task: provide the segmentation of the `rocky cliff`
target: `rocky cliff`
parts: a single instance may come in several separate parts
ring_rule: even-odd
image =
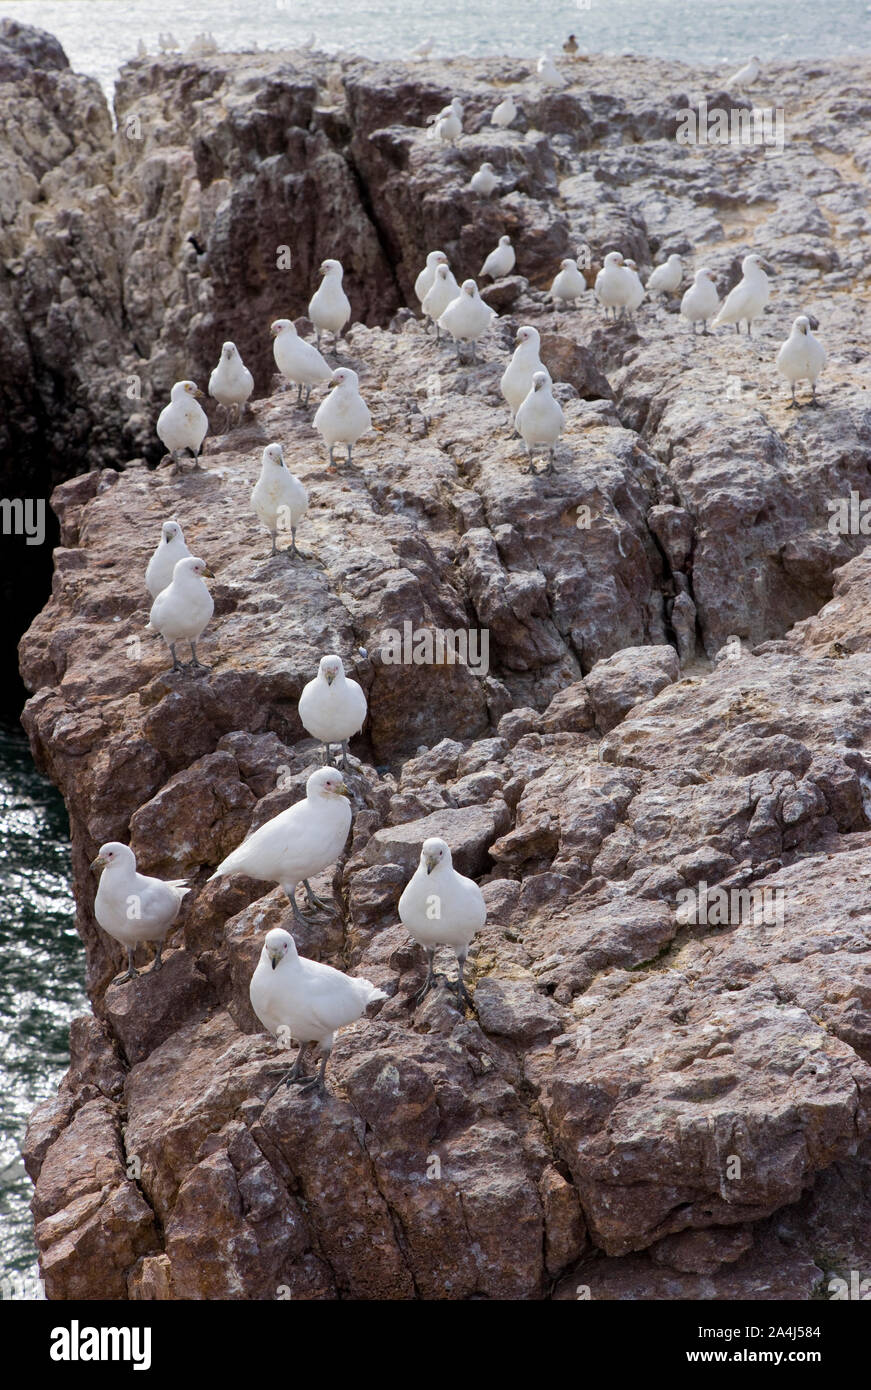
[[[573,64],[569,89],[544,96],[516,59],[391,66],[294,54],[146,58],[123,70],[113,131],[96,91],[7,29],[44,143],[11,142],[16,175],[3,294],[30,326],[17,358],[23,414],[36,399],[76,475],[53,494],[61,529],[51,598],[20,646],[30,744],[70,807],[78,916],[94,1013],[72,1026],[70,1070],[56,1098],[36,1109],[25,1145],[43,1270],[50,1298],[602,1298],[812,1298],[835,1275],[871,1265],[871,1025],[865,885],[871,872],[870,561],[862,532],[829,528],[836,504],[866,487],[871,458],[864,282],[868,251],[867,65],[851,62],[771,68],[769,101],[787,112],[784,152],[676,144],[676,113],[703,92],[721,105],[713,75],[631,58]],[[371,719],[353,747],[354,826],[343,862],[317,885],[336,910],[296,935],[302,952],[369,976],[389,999],[338,1039],[328,1100],[270,1091],[286,1060],[251,1015],[246,988],[265,930],[287,918],[283,896],[245,879],[206,881],[243,834],[298,798],[317,755],[295,712],[300,690],[325,651],[339,651],[367,691]],[[776,268],[776,295],[755,337],[692,338],[672,306],[644,305],[635,322],[605,323],[593,300],[557,314],[544,293],[563,253],[580,245],[632,254],[643,269],[672,249],[710,266],[724,291],[750,248]],[[375,422],[349,470],[329,471],[308,413],[274,386],[267,323],[303,312],[324,255],[341,258],[356,320],[339,353],[358,373]],[[424,964],[397,921],[396,903],[426,835],[438,833],[484,889],[489,915],[469,962],[476,1007],[463,1015],[443,989],[414,1006]],[[129,839],[144,870],[193,882],[161,974],[113,987],[120,957],[93,921],[93,853],[108,838]],[[487,293],[501,315],[475,366],[461,367],[403,307],[426,252],[439,244],[466,276],[506,230],[518,248],[518,274]],[[242,427],[209,439],[203,472],[173,476],[156,462],[152,421],[172,379],[205,376],[224,337],[237,341],[259,385]],[[148,633],[144,565],[169,515],[215,570],[216,613],[200,648],[209,676],[169,675],[164,648]],[[525,475],[497,385],[518,324],[535,323],[568,418],[553,477]],[[263,446],[276,438],[313,499],[299,536],[303,559],[267,558],[268,541],[247,506]],[[796,313],[813,314],[830,355],[819,411],[792,412],[772,360]],[[486,631],[490,666],[390,664],[389,633],[404,627]],[[421,127],[456,92],[466,102],[466,137],[439,149]],[[494,131],[487,114],[507,88],[523,95],[517,130]],[[502,195],[482,204],[466,186],[484,158],[502,178]],[[688,919],[688,892],[738,908]]]

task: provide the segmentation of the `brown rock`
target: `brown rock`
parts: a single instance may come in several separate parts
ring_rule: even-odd
[[[648,648],[629,648],[599,662],[586,678],[584,684],[598,725],[605,733],[620,722],[634,705],[648,700],[678,678],[680,671],[679,660],[673,648],[664,646]]]
[[[443,838],[451,848],[454,865],[458,872],[472,877],[486,870],[488,848],[499,831],[499,827],[508,823],[507,809],[503,803],[495,808],[473,806],[435,812],[424,819],[382,829],[373,836],[365,853],[366,863],[373,864],[378,862],[399,864],[409,878],[417,867],[423,841],[432,837]]]
[[[733,1263],[754,1245],[751,1231],[745,1228],[733,1229],[724,1228],[717,1230],[691,1231],[669,1236],[650,1248],[650,1255],[655,1264],[664,1266],[679,1273],[709,1274],[715,1272],[721,1265]]]
[[[546,1227],[546,1244],[545,1257],[548,1274],[556,1279],[566,1268],[580,1257],[585,1244],[585,1228],[574,1188],[559,1172],[555,1167],[550,1166],[543,1173],[539,1183]]]

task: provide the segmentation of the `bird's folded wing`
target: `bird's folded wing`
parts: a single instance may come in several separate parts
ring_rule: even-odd
[[[330,1032],[360,1016],[365,1008],[366,992],[363,983],[321,963],[307,961],[302,963],[305,974],[306,1010],[323,1027],[324,1033]]]
[[[152,917],[166,917],[177,907],[179,900],[178,894],[170,885],[158,880],[141,879],[131,890],[131,896],[138,896],[142,920]]]

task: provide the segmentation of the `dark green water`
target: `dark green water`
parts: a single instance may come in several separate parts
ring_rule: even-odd
[[[34,768],[25,736],[17,729],[0,724],[0,1297],[33,1297],[36,1260],[29,1209],[32,1187],[21,1161],[19,1148],[28,1114],[36,1102],[54,1093],[68,1063],[68,1030],[70,1019],[89,1008],[84,987],[84,951],[73,925],[74,904],[71,890],[67,815],[60,795]]]

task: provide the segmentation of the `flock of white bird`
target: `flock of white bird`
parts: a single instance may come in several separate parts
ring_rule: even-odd
[[[748,255],[742,263],[742,279],[721,303],[710,269],[699,268],[681,300],[680,310],[695,335],[698,323],[706,336],[709,322],[715,327],[746,323],[748,335],[752,334],[752,321],[762,314],[770,295],[768,278],[759,255]],[[685,278],[681,257],[674,253],[653,270],[644,286],[635,262],[615,250],[607,254],[593,290],[607,317],[635,313],[647,295],[675,295]],[[480,335],[490,324],[483,311],[465,304],[444,323],[443,316],[462,290],[475,302],[476,290],[471,280],[458,287],[443,252],[433,251],[414,286],[426,317],[451,331],[451,321],[466,323]],[[792,331],[777,353],[776,367],[791,385],[791,406],[797,406],[794,387],[803,379],[811,384],[811,404],[816,406],[816,383],[827,359],[824,347],[812,334],[810,319],[804,314],[794,320]],[[553,302],[574,306],[589,289],[579,260],[564,259],[549,291]],[[454,145],[463,133],[464,108],[460,99],[456,97],[431,120],[433,137]],[[479,274],[500,278],[512,273],[516,255],[505,235],[487,258]],[[471,177],[470,189],[487,199],[499,188],[499,179],[491,163],[483,162]],[[567,84],[549,52],[537,60],[537,80],[542,87],[558,88]],[[507,131],[520,112],[513,95],[509,93],[491,112],[490,123]],[[759,59],[752,58],[726,80],[728,89],[750,88],[760,75]],[[546,407],[547,422],[556,421],[556,412]]]
[[[295,891],[301,884],[310,910],[331,910],[312,890],[310,879],[334,865],[343,851],[352,823],[350,793],[340,770],[331,764],[333,748],[341,748],[343,769],[350,769],[348,741],[363,728],[369,707],[360,684],[347,676],[341,656],[329,653],[321,659],[316,676],[303,687],[298,704],[299,719],[307,733],[324,745],[325,766],[308,776],[304,797],[257,828],[217,866],[212,879],[238,874],[283,887],[296,925],[306,925]],[[295,1038],[300,1048],[292,1068],[280,1082],[324,1091],[326,1066],[337,1029],[360,1018],[370,1002],[387,997],[367,980],[347,975],[328,965],[299,956],[291,934],[277,927],[268,933],[250,985],[250,1000],[259,1020],[284,1044]],[[415,1001],[420,1002],[435,982],[434,953],[440,944],[453,948],[458,964],[456,991],[460,1006],[471,1000],[462,975],[469,944],[486,919],[485,901],[478,884],[453,870],[450,847],[438,838],[423,843],[419,867],[401,896],[398,912],[411,937],[425,948],[428,962],[427,978]],[[90,867],[101,872],[94,912],[100,927],[127,949],[127,970],[114,981],[119,984],[136,977],[135,950],[140,943],[156,942],[152,971],[162,968],[162,945],[190,888],[185,880],[161,880],[138,872],[134,851],[117,841],[104,844]],[[214,604],[202,577],[211,573],[203,561],[190,555],[180,524],[174,520],[163,523],[160,542],[146,569],[146,584],[154,599],[150,625],[163,633],[171,649],[174,669],[179,669],[174,645],[182,636],[191,641],[192,665],[197,670],[196,638],[211,616]],[[305,1070],[305,1053],[315,1043],[322,1059],[316,1076]],[[278,444],[264,450],[281,470],[285,469]]]
[[[311,889],[310,879],[337,863],[353,821],[347,786],[331,760],[333,747],[341,748],[343,769],[349,769],[348,740],[361,731],[367,715],[366,694],[347,674],[340,656],[328,653],[301,694],[297,711],[304,729],[324,746],[325,765],[307,779],[305,797],[258,828],[216,868],[213,879],[237,873],[284,888],[295,923],[306,922],[295,895],[301,883],[311,910],[328,908]],[[283,1043],[295,1038],[300,1051],[283,1081],[321,1091],[336,1030],[360,1018],[370,1002],[387,997],[369,982],[299,956],[292,936],[281,928],[269,931],[249,988],[257,1018]],[[297,385],[297,401],[307,406],[312,388],[328,382],[331,388],[312,420],[335,467],[334,449],[341,444],[350,464],[354,445],[372,424],[353,369],[332,369],[320,351],[322,337],[330,333],[336,346],[352,314],[339,261],[328,258],[320,267],[322,280],[308,307],[317,343],[305,341],[288,318],[271,324],[275,364],[286,385]],[[435,949],[449,945],[457,955],[457,1001],[471,1002],[463,978],[468,946],[487,918],[481,888],[453,868],[450,847],[438,838],[423,843],[419,866],[399,899],[398,914],[412,938],[426,949],[428,970],[418,1001],[433,987]],[[161,947],[190,889],[184,880],[164,881],[138,873],[132,849],[114,841],[102,846],[91,868],[102,870],[95,903],[97,923],[127,949],[128,967],[118,983],[135,977],[134,951],[140,942],[157,942],[152,970],[161,969]],[[148,627],[166,640],[175,670],[207,670],[197,658],[196,643],[213,615],[214,603],[204,579],[213,576],[204,560],[190,553],[179,522],[168,520],[144,577],[152,600]],[[522,325],[500,383],[512,427],[524,441],[530,471],[535,450],[547,450],[550,471],[565,421],[540,353],[540,335],[532,325]],[[427,324],[472,351],[498,315],[482,299],[474,278],[458,284],[443,251],[431,251],[413,286]],[[692,329],[746,323],[748,336],[769,300],[769,281],[760,256],[751,253],[743,261],[742,278],[721,305],[710,271],[701,267],[680,301],[680,311]],[[595,279],[594,293],[607,319],[635,313],[646,296],[676,296],[685,277],[681,257],[672,253],[642,284],[635,262],[612,250]],[[290,556],[297,556],[296,529],[308,506],[308,491],[286,466],[280,443],[264,448],[260,476],[251,494],[251,507],[271,536],[274,556],[279,533],[291,532]],[[209,424],[196,383],[176,382],[156,428],[177,469],[182,452],[191,452],[196,470]],[[223,412],[225,430],[238,421],[255,385],[233,342],[226,342],[209,380],[208,393]],[[792,386],[808,379],[816,405],[816,383],[827,357],[803,314],[777,354],[777,367]],[[549,291],[554,304],[574,305],[589,291],[580,260],[564,259]],[[433,139],[454,143],[463,133],[464,108],[456,97],[431,120]],[[479,276],[499,280],[514,271],[517,253],[505,234],[481,266]],[[491,165],[484,163],[472,178],[472,190],[488,198],[499,184]],[[510,94],[493,109],[491,123],[507,130],[519,112]],[[550,55],[542,56],[536,72],[544,87],[565,84]],[[306,1071],[305,1056],[311,1044],[319,1048],[322,1063],[315,1077]],[[739,85],[758,76],[753,60],[732,79]],[[180,640],[191,644],[191,662],[184,668],[175,649]]]
[[[248,992],[258,1020],[285,1046],[294,1038],[300,1048],[293,1066],[280,1082],[323,1091],[325,1071],[337,1029],[359,1019],[370,1003],[387,996],[363,977],[352,977],[324,963],[299,956],[292,935],[276,927],[268,932]],[[216,869],[212,879],[239,873],[268,884],[280,884],[289,901],[295,924],[307,925],[296,897],[296,887],[302,883],[310,909],[330,909],[311,889],[310,878],[335,864],[344,847],[353,821],[348,789],[338,768],[327,765],[308,776],[305,797],[254,830]],[[480,886],[454,869],[449,845],[437,837],[423,842],[419,865],[400,897],[397,913],[412,939],[426,949],[427,977],[414,1002],[419,1004],[435,983],[434,957],[438,946],[450,946],[457,959],[456,995],[460,1007],[472,1001],[463,978],[469,944],[486,922],[486,906]],[[136,978],[135,951],[140,943],[156,942],[152,972],[162,968],[162,944],[178,916],[184,896],[191,890],[185,880],[161,880],[138,872],[134,852],[119,842],[104,843],[91,867],[101,871],[94,912],[100,927],[127,949],[128,968],[114,983]],[[357,682],[346,679],[340,657],[324,657],[317,678],[307,685],[300,699],[300,715],[328,745],[357,733],[366,715],[366,699]],[[314,1043],[322,1056],[317,1076],[305,1071],[305,1053]]]

